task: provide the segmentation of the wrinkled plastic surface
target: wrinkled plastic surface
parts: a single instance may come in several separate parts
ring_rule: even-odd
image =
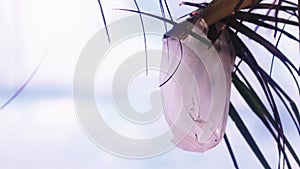
[[[199,40],[189,34],[183,33],[181,34],[176,31],[176,35],[168,32],[168,38],[163,39],[163,54],[161,64],[160,84],[166,83],[161,87],[161,93],[163,102],[165,118],[171,128],[173,135],[172,140],[176,146],[187,151],[204,152],[216,146],[223,138],[228,117],[231,83],[231,75],[233,68],[235,57],[234,50],[227,32],[223,31],[220,36],[213,45],[205,43],[210,40],[207,37],[208,28],[203,20],[199,19],[196,25],[191,25],[191,30],[198,35],[208,41]],[[166,82],[173,72],[174,74],[170,80]],[[175,69],[180,62],[180,64],[177,70]]]

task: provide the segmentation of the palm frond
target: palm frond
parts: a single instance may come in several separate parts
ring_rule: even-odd
[[[300,75],[299,63],[293,63],[277,46],[275,46],[267,39],[248,26],[251,24],[274,31],[274,36],[277,36],[277,32],[280,32],[280,36],[284,35],[290,39],[299,43],[300,39],[293,33],[287,31],[283,28],[278,27],[279,23],[300,28],[299,9],[299,3],[294,3],[290,1],[284,0],[275,1],[267,4],[263,0],[244,8],[240,11],[236,11],[234,15],[224,16],[218,20],[225,24],[232,38],[237,55],[242,61],[236,65],[236,70],[233,74],[233,84],[248,105],[261,121],[277,143],[279,157],[283,154],[283,164],[286,164],[288,168],[292,168],[290,159],[287,155],[287,150],[292,155],[292,159],[300,166],[300,161],[296,152],[283,131],[284,125],[280,117],[285,113],[278,110],[278,100],[274,99],[279,97],[279,101],[283,104],[295,127],[300,135],[300,117],[298,108],[296,103],[275,80],[256,61],[259,55],[254,55],[243,40],[240,37],[240,33],[253,40],[268,50],[272,57],[276,57],[285,67],[289,72],[289,74],[293,79],[300,95],[300,88],[296,76]],[[261,151],[244,122],[232,104],[230,107],[230,116],[245,139],[261,163],[264,168],[271,168],[264,155]],[[162,1],[159,0],[162,17],[140,11],[121,9],[123,10],[145,15],[161,20],[162,22],[170,24],[187,33],[199,40],[203,41],[203,39],[193,32],[186,28],[184,23],[179,24],[170,19],[166,19],[165,10]],[[258,90],[253,87],[252,82],[250,82],[239,67],[241,62],[245,63],[252,71],[260,85],[264,95],[267,99],[267,103],[261,100]],[[206,3],[199,4],[199,5],[186,2],[182,4],[194,6],[200,8],[190,14],[184,15],[190,17],[186,21],[193,22],[204,7],[211,5]],[[234,163],[237,168],[237,163],[226,135],[225,140]],[[164,1],[169,15],[172,15],[166,1]],[[290,20],[289,17],[297,17],[299,21]],[[266,15],[258,11],[267,11]],[[285,13],[284,18],[279,14]],[[271,109],[267,109],[268,104]],[[272,11],[273,15],[269,15]],[[213,8],[210,7],[211,12]],[[280,166],[280,161],[278,166]]]
[[[239,168],[238,165],[237,161],[235,156],[231,145],[228,138],[226,132],[224,135],[224,140],[225,142],[231,157],[233,163],[235,168],[238,169]]]
[[[145,58],[146,62],[146,75],[148,75],[148,56],[147,43],[147,39],[145,31],[145,28],[142,16],[140,12],[140,9],[138,4],[136,0],[134,0],[134,3],[137,9],[138,12],[139,10],[139,16],[141,24],[143,34],[144,42],[145,55],[146,59]]]
[[[262,164],[264,168],[272,169],[271,168],[269,164],[266,160],[260,149],[256,143],[254,139],[244,123],[236,110],[231,103],[230,107],[229,114],[232,119],[235,123],[237,127],[245,139],[247,143],[248,143],[252,150],[255,154],[256,156]]]
[[[104,26],[105,26],[106,33],[109,43],[110,41],[110,37],[107,25],[106,18],[105,17],[103,8],[100,0],[98,0],[98,2],[100,9],[101,14]]]

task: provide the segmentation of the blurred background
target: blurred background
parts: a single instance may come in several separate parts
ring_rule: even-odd
[[[17,98],[0,112],[0,168],[11,169],[23,168],[38,169],[60,169],[71,168],[75,169],[118,168],[144,169],[149,168],[195,169],[204,168],[234,168],[224,141],[215,148],[203,154],[188,152],[175,148],[164,154],[148,159],[135,160],[117,157],[101,149],[92,142],[81,128],[74,106],[72,93],[74,72],[77,60],[81,52],[88,41],[96,32],[104,28],[97,0],[0,0],[0,19],[1,23],[0,34],[0,105],[7,101],[26,80],[41,62],[40,68],[28,85]],[[234,106],[238,109],[261,149],[272,166],[276,167],[278,163],[278,156],[276,143],[261,123],[242,100],[236,90],[233,87],[231,96]],[[260,164],[230,118],[226,130],[239,164],[243,168],[261,168]],[[136,9],[132,0],[121,0],[115,1],[101,0],[108,23],[133,14],[113,9],[120,8]],[[300,153],[299,136],[289,117],[283,115],[282,120],[286,124],[285,133],[298,154]],[[287,56],[291,56],[295,63],[300,63],[300,58],[298,44],[283,38],[279,46]],[[142,136],[138,125],[131,126],[125,129],[113,119],[108,119],[108,124],[124,135],[133,135],[137,137],[149,137],[152,135]],[[285,76],[286,71],[280,64],[275,62],[273,73],[279,84],[285,87],[292,82],[290,77]],[[188,7],[179,7],[180,0],[172,0],[169,4],[174,16],[178,17],[195,9]],[[141,10],[153,13],[160,13],[158,1],[139,1]],[[149,109],[149,99],[133,92],[131,96],[133,100],[132,104],[143,109]],[[257,47],[253,41],[247,40],[248,45],[264,56],[269,54],[261,47]],[[293,83],[287,92],[295,99],[299,101],[299,96]],[[271,57],[262,57],[257,61],[268,68]],[[268,36],[276,41],[271,30],[257,29]],[[107,95],[99,92],[99,102],[109,102]],[[159,38],[153,38],[154,48],[159,48],[161,43]],[[112,105],[108,104],[103,109],[107,112],[114,112]],[[160,131],[160,125],[152,127],[151,131]],[[161,126],[167,127],[166,123],[161,119]],[[298,166],[293,161],[292,166]],[[148,80],[154,79],[151,75]],[[295,34],[299,31],[294,29]]]

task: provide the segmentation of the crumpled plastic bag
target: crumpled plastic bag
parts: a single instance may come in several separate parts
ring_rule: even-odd
[[[185,23],[187,28],[197,35],[197,39],[193,36],[179,29],[173,28],[163,40],[163,54],[161,62],[160,81],[161,85],[161,94],[163,102],[164,111],[164,115],[173,135],[172,142],[178,147],[184,150],[198,152],[204,152],[216,146],[223,138],[226,126],[228,116],[229,108],[231,84],[232,79],[231,74],[233,70],[235,58],[235,53],[227,31],[225,29],[213,44],[207,37],[208,27],[203,19],[198,19],[194,25]],[[216,29],[220,28],[220,24],[216,23]]]

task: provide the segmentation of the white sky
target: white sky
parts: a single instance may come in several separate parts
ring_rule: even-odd
[[[10,96],[13,92],[31,73],[44,56],[44,60],[40,69],[29,85],[15,101],[0,113],[0,168],[10,169],[25,168],[49,169],[53,168],[57,169],[70,168],[79,169],[114,168],[172,168],[176,169],[187,168],[233,168],[229,155],[223,142],[213,150],[203,154],[185,152],[176,148],[165,154],[151,159],[139,160],[132,160],[116,157],[102,150],[92,143],[81,129],[77,119],[72,100],[73,75],[78,57],[88,40],[103,26],[97,1],[91,0],[0,0],[0,18],[1,22],[0,33],[0,99],[1,103]],[[263,151],[274,168],[277,164],[277,156],[271,136],[265,135],[265,129],[261,130],[262,126],[246,106],[239,106],[243,103],[233,88],[232,97],[239,109],[246,113],[243,116],[258,142],[259,146],[265,147]],[[241,168],[260,168],[260,165],[230,119],[229,120],[227,130]],[[110,1],[102,0],[108,24],[130,14],[122,11],[110,10],[114,8],[127,8],[134,9],[133,1],[127,0]],[[282,40],[280,46],[287,55],[291,55],[296,63],[300,63],[299,51],[297,44]],[[158,1],[139,1],[141,9],[155,13],[159,13]],[[115,122],[113,128],[126,135],[126,130],[132,130],[138,137],[141,133],[141,129],[133,127],[126,128],[121,124]],[[192,8],[178,7],[179,0],[173,1],[169,5],[173,11],[180,11],[174,15],[179,16]],[[279,68],[273,72],[283,86],[291,80]],[[290,137],[293,144],[299,152],[299,137],[294,135],[295,131],[291,128],[286,134]],[[137,108],[142,109],[150,105],[141,98]],[[294,86],[287,92],[299,99]],[[144,98],[143,94],[132,93],[132,97],[137,96]],[[110,111],[112,107],[108,102],[106,109]],[[269,63],[262,59],[260,63],[265,64]],[[289,122],[289,118],[283,117],[284,121]],[[153,44],[155,49],[160,44]],[[150,127],[147,131],[156,130]],[[100,101],[107,102],[103,97]],[[267,154],[274,154],[273,158]],[[271,33],[258,29],[262,32]]]

